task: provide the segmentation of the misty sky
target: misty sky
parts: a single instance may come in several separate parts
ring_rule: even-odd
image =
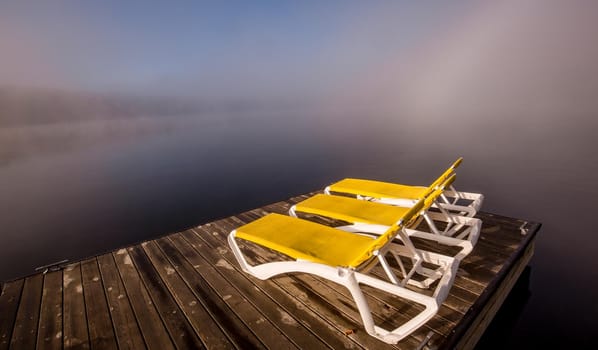
[[[262,1],[190,2],[102,1],[13,1],[0,3],[0,85],[54,88],[81,91],[106,91],[142,95],[178,95],[212,99],[243,98],[269,100],[323,100],[338,104],[375,105],[399,115],[425,116],[431,120],[453,114],[463,116],[561,115],[565,113],[581,114],[598,110],[598,99],[593,97],[598,88],[598,3],[594,1],[508,0],[483,2],[477,1],[426,2],[398,1]]]

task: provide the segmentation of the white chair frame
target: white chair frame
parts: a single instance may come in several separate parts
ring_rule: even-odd
[[[351,268],[331,266],[304,260],[271,262],[253,266],[248,263],[236,241],[236,229],[228,235],[228,242],[242,270],[262,280],[268,279],[279,274],[295,272],[313,274],[346,287],[349,291],[355,302],[365,329],[367,333],[389,344],[395,344],[425,323],[436,314],[441,303],[445,300],[452,285],[458,268],[458,260],[436,254],[426,252],[422,253],[418,252],[414,255],[421,255],[421,259],[431,259],[435,258],[444,265],[445,271],[431,297],[405,288],[404,284],[409,278],[405,278],[401,283],[397,278],[394,282],[390,276],[394,276],[384,257],[388,250],[378,251],[374,254],[391,280],[391,283],[387,282],[366,274],[375,264],[375,258],[361,265],[362,269],[358,270]],[[373,319],[371,310],[361,289],[359,284],[365,284],[424,306],[424,310],[410,320],[393,330],[388,330],[375,325]],[[405,241],[409,243],[409,238],[402,229],[398,232]],[[408,245],[402,248],[404,254],[412,248]],[[384,247],[389,247],[391,243]]]

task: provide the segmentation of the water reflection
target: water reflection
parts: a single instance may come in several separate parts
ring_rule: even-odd
[[[508,348],[521,347],[525,339],[519,339],[515,330],[518,321],[531,295],[530,287],[531,267],[527,266],[523,271],[520,277],[505,300],[503,305],[507,306],[501,308],[496,315],[477,345],[477,349],[504,349]]]
[[[178,125],[166,119],[149,119],[137,118],[107,121],[101,120],[82,122],[62,122],[50,124],[15,126],[0,128],[0,166],[5,166],[17,162],[24,161],[30,158],[62,153],[68,153],[75,149],[80,150],[89,148],[97,145],[131,141],[139,138],[172,132]]]

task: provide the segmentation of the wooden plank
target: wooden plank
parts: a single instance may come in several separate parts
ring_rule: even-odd
[[[450,294],[451,294],[457,298],[469,304],[472,304],[477,298],[479,296],[457,285],[458,286],[454,285],[451,287]]]
[[[487,257],[494,260],[505,260],[509,258],[517,249],[521,241],[517,239],[517,243],[505,243],[494,239],[500,235],[494,235],[495,237],[488,235],[482,234],[475,247],[481,250],[493,252],[493,254]],[[508,232],[501,231],[501,236],[507,236]]]
[[[199,298],[213,314],[216,320],[230,337],[244,348],[249,347],[262,347],[273,348],[292,347],[289,340],[278,330],[275,324],[264,318],[259,309],[255,308],[247,299],[240,296],[238,291],[231,285],[216,271],[215,267],[203,259],[180,234],[157,240],[158,245],[173,264],[185,281]]]
[[[228,249],[219,245],[212,245],[207,241],[202,240],[203,236],[209,237],[212,233],[201,234],[202,238],[193,231],[187,231],[182,233],[186,240],[201,256],[206,261],[216,262],[216,266],[220,267],[221,275],[226,276],[226,280],[242,293],[243,297],[255,305],[265,317],[273,323],[285,334],[294,341],[296,345],[302,348],[322,348],[323,346],[318,344],[319,340],[333,349],[356,347],[352,341],[344,337],[338,338],[338,331],[321,325],[326,323],[322,318],[304,307],[301,303],[291,302],[291,296],[275,284],[250,277],[233,264],[232,252]],[[203,265],[196,261],[191,262],[195,265],[203,270]],[[312,347],[302,345],[316,344]],[[231,272],[230,267],[236,272]]]
[[[477,283],[471,281],[465,278],[463,278],[461,269],[459,270],[456,277],[455,278],[455,285],[461,286],[461,287],[478,296],[482,293],[485,287]]]
[[[63,312],[62,307],[62,302],[63,294],[62,290],[63,280],[62,271],[53,271],[44,275],[44,279],[38,332],[37,339],[37,349],[62,349],[63,338],[62,327],[63,324],[62,317]]]
[[[475,215],[487,223],[492,223],[506,230],[519,230],[523,226],[529,229],[536,224],[522,219],[513,218],[504,216],[497,214],[490,213],[482,211],[480,211]]]
[[[40,309],[43,281],[43,274],[38,274],[26,278],[24,284],[13,332],[10,347],[12,349],[34,349],[36,345],[36,341]]]
[[[205,300],[199,300],[189,288],[154,242],[143,242],[141,246],[150,260],[162,280],[195,332],[208,349],[231,349],[235,347],[233,344],[212,317],[213,312],[206,310],[205,305]],[[209,299],[209,290],[203,290],[205,299]],[[240,339],[233,338],[233,340],[240,341]],[[242,346],[239,343],[235,345]]]
[[[523,221],[514,221],[516,220],[507,221],[497,216],[486,216],[482,214],[478,216],[483,222],[481,230],[480,240],[496,246],[506,252],[512,252],[518,248],[525,235],[534,224]]]
[[[121,279],[112,254],[105,254],[97,257],[98,262],[107,300],[108,307],[118,343],[119,349],[140,349],[145,347],[145,343],[142,336],[134,314],[130,304],[128,295],[125,289]]]
[[[20,301],[24,283],[24,279],[3,283],[0,295],[0,350],[4,350],[8,349],[12,334],[19,304]]]
[[[83,261],[81,265],[83,290],[88,326],[91,349],[118,349],[116,339],[109,311],[102,281],[96,258]]]
[[[63,340],[64,348],[85,350],[90,348],[84,297],[83,292],[83,287],[81,277],[81,263],[75,263],[67,266],[63,271]]]
[[[146,345],[149,349],[162,350],[171,350],[175,348],[173,343],[165,327],[145,286],[141,280],[135,267],[126,249],[120,249],[112,254],[120,274],[127,294],[140,329]]]
[[[142,280],[146,286],[150,296],[170,335],[177,348],[182,349],[201,349],[205,347],[192,328],[184,316],[156,271],[151,262],[140,246],[128,247],[128,252],[137,269]]]

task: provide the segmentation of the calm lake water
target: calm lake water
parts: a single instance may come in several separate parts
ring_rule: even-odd
[[[500,324],[483,344],[500,348],[533,346],[550,340],[553,344],[584,345],[598,342],[595,331],[598,327],[598,274],[595,212],[598,190],[595,184],[598,170],[596,132],[598,124],[592,116],[542,123],[524,118],[480,120],[457,124],[448,122],[437,125],[397,122],[393,116],[361,113],[339,117],[333,113],[284,110],[179,117],[160,117],[0,128],[0,281],[32,273],[35,267],[65,259],[76,260],[314,190],[343,177],[364,177],[426,185],[459,155],[466,159],[458,172],[458,189],[485,193],[486,199],[483,210],[542,223],[527,285],[508,301]]]

